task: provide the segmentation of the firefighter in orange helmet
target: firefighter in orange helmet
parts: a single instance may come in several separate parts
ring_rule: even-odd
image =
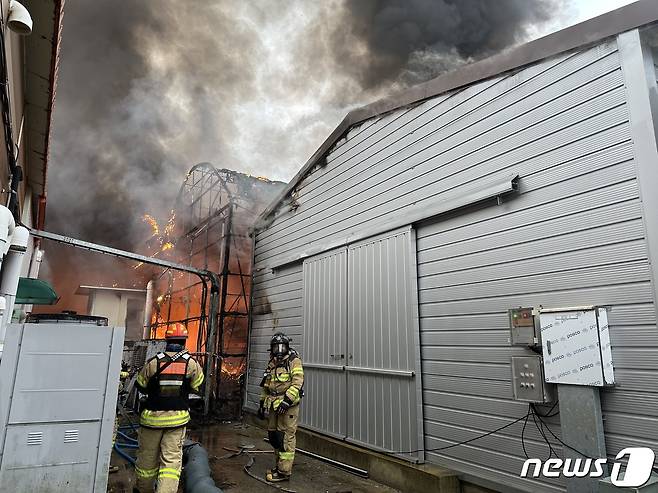
[[[152,493],[157,480],[157,493],[177,493],[182,466],[182,447],[187,425],[190,419],[189,408],[189,391],[198,392],[204,378],[202,368],[189,354],[185,348],[185,343],[188,336],[187,330],[181,323],[167,328],[165,335],[167,343],[165,353],[161,352],[147,362],[138,375],[136,382],[138,387],[147,397],[140,419],[139,444],[136,465],[136,490],[140,493]]]

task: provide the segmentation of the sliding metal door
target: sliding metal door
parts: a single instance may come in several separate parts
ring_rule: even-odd
[[[305,260],[303,267],[303,350],[302,354],[305,377],[304,391],[306,396],[301,407],[301,424],[306,427],[341,438],[346,436],[346,414],[347,410],[345,361],[346,357],[346,325],[347,303],[346,284],[347,248],[342,248],[323,255]]]
[[[347,404],[347,434],[348,440],[382,450],[395,452],[409,460],[423,460],[421,389],[415,242],[414,230],[406,228],[350,246],[348,253],[348,281]]]

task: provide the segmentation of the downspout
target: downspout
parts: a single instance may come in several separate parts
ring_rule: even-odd
[[[37,244],[37,240],[35,240],[34,252],[32,256],[28,277],[33,279],[37,279],[39,274],[41,265],[45,254],[44,250],[40,249]]]
[[[153,280],[149,280],[146,287],[146,295],[144,315],[143,330],[142,340],[150,339],[151,326],[151,322],[153,306],[153,301],[154,285]]]
[[[2,259],[7,253],[10,245],[11,239],[14,233],[16,227],[14,217],[10,210],[7,207],[0,205],[0,268],[2,265]]]
[[[253,297],[255,281],[254,282],[255,268],[255,251],[257,230],[254,228],[250,233],[251,238],[250,279],[250,290],[248,312],[247,345],[246,367],[244,383],[244,388],[242,394],[242,402],[241,409],[244,409],[248,401],[248,388],[249,374],[251,362],[250,359],[251,353],[250,349],[253,326]]]
[[[15,231],[15,223],[13,215],[7,207],[0,205],[0,270],[10,246],[11,239]],[[0,358],[2,354],[6,329],[6,326],[4,322],[5,314],[7,311],[7,301],[4,296],[0,296]]]
[[[2,279],[0,283],[0,296],[4,297],[6,301],[6,305],[0,326],[0,341],[3,345],[5,337],[7,326],[11,321],[24,257],[26,252],[29,238],[29,231],[24,226],[18,226],[14,231],[8,253],[6,257],[3,261],[2,270]]]

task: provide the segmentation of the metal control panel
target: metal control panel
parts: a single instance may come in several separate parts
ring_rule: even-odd
[[[511,358],[512,379],[514,399],[520,401],[536,403],[544,403],[553,401],[552,394],[545,383],[541,356],[519,356]]]
[[[510,332],[510,344],[514,346],[535,346],[540,344],[539,337],[539,331],[537,326],[534,308],[515,308],[509,310]]]

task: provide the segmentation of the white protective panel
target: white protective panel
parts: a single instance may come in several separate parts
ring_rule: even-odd
[[[596,309],[567,309],[560,311],[540,312],[540,320],[544,361],[545,380],[550,383],[569,384],[591,386],[601,386],[614,383],[610,342],[606,309],[602,308]]]

